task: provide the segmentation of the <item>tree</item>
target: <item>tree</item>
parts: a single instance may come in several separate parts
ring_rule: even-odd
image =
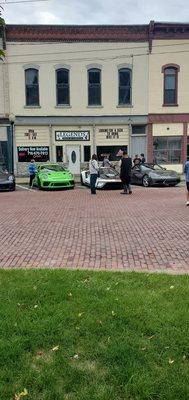
[[[3,26],[5,25],[5,21],[4,20],[1,16],[2,15],[2,11],[1,10],[3,9],[1,5],[0,8],[0,35],[2,30],[3,30]],[[5,54],[3,50],[1,48],[0,51],[0,60],[2,60],[4,58]]]

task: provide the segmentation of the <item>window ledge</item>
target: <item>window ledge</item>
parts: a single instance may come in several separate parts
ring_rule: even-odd
[[[87,108],[103,108],[103,106],[101,105],[88,105]]]
[[[119,104],[115,107],[120,108],[133,108],[133,105],[131,104]]]
[[[72,108],[72,106],[68,105],[58,105],[54,107],[57,109],[63,109],[66,108],[64,109]]]
[[[177,107],[180,105],[176,104],[162,104],[162,107]]]
[[[40,106],[34,106],[30,105],[32,106],[24,106],[25,109],[39,109],[42,107]]]

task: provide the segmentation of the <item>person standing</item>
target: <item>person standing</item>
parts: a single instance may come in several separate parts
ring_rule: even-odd
[[[121,162],[120,171],[120,177],[123,184],[123,192],[120,193],[123,194],[127,194],[127,190],[129,194],[132,194],[131,185],[130,186],[131,178],[132,160],[128,155],[126,151],[124,151],[123,154]]]
[[[30,178],[29,183],[29,187],[32,188],[33,186],[33,180],[34,180],[37,168],[36,167],[34,158],[33,160],[32,158],[28,167],[29,176]]]
[[[141,161],[142,164],[146,162],[146,160],[144,154],[145,153],[141,153],[140,155]]]
[[[187,196],[187,200],[186,205],[189,206],[189,157],[188,157],[186,162],[184,166],[184,171],[186,180]]]
[[[141,160],[139,156],[137,155],[139,154],[135,155],[134,159],[133,160],[133,165],[135,166],[140,164],[141,162]]]
[[[89,163],[90,179],[91,194],[96,194],[96,181],[98,177],[99,171],[99,166],[97,160],[97,155],[95,154],[93,154],[91,159]]]
[[[103,160],[102,166],[108,168],[112,167],[111,166],[111,164],[108,157],[109,156],[105,156]]]

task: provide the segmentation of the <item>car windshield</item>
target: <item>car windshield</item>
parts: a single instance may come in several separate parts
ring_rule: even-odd
[[[144,164],[140,166],[142,167],[141,168],[143,171],[151,169],[151,170],[158,171],[162,171],[165,169],[160,166],[161,165],[155,164]]]
[[[119,177],[119,173],[113,169],[111,168],[100,168],[99,173],[100,171],[100,177],[102,178],[106,178],[113,179]]]
[[[44,171],[50,171],[61,172],[65,171],[65,169],[62,165],[56,164],[52,165],[48,165],[40,166],[39,169],[40,171],[44,170],[42,171],[46,170]]]

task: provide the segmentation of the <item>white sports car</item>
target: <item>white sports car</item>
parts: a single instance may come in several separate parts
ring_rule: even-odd
[[[96,188],[99,189],[121,189],[122,185],[119,174],[115,169],[111,168],[104,167],[100,167],[99,171],[100,175],[97,179],[96,184]],[[81,184],[90,187],[90,174],[89,170],[85,170],[81,172]]]

